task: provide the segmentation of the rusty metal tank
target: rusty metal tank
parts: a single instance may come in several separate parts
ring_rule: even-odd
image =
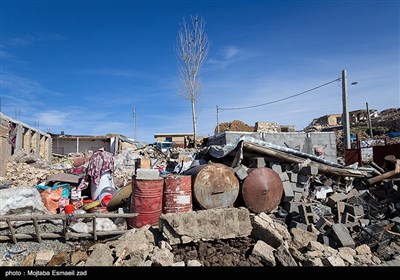
[[[186,175],[192,175],[193,195],[194,199],[201,208],[205,209],[209,209],[232,206],[239,194],[239,182],[234,173],[233,169],[225,165],[217,163],[203,165],[194,167],[185,172]]]
[[[192,199],[191,176],[175,175],[168,175],[164,180],[163,203],[163,214],[172,213],[182,213],[187,212],[192,210]]]
[[[247,207],[254,212],[258,213],[263,212],[269,213],[274,209],[280,204],[283,192],[283,185],[281,180],[279,174],[269,168],[263,167],[261,168],[250,169],[248,175],[243,182],[242,189],[242,193],[243,199]]]

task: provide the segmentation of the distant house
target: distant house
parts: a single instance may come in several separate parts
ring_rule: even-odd
[[[114,154],[123,149],[130,148],[136,148],[138,144],[126,137],[122,135],[112,134],[101,136],[75,135],[67,135],[63,133],[59,134],[51,134],[53,139],[53,154],[66,155],[70,153],[74,153],[85,152],[89,150],[95,151],[103,147],[105,150]]]
[[[362,110],[357,110],[349,112],[350,122],[351,124],[355,124],[368,121],[368,114],[366,109],[360,109]],[[378,111],[373,109],[369,109],[371,119],[378,117]]]
[[[336,126],[341,125],[342,121],[342,114],[328,114],[321,117],[314,119],[312,122],[313,125],[318,124],[324,126]]]
[[[19,121],[15,120],[8,116],[0,112],[0,176],[4,176],[6,169],[6,164],[12,156],[23,150],[25,153],[34,154],[36,157],[41,158],[49,162],[51,161],[51,155],[52,139],[49,134],[39,130]]]
[[[186,148],[190,146],[190,144],[193,140],[193,133],[156,133],[155,132],[154,137],[156,140],[156,142],[165,142],[163,141],[173,142],[176,147]],[[198,141],[204,137],[196,137]]]

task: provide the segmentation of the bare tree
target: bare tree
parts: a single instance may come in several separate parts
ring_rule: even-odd
[[[197,119],[195,107],[196,101],[200,93],[201,85],[199,75],[202,66],[208,53],[209,47],[209,41],[206,33],[205,32],[205,21],[197,15],[193,16],[191,14],[189,22],[187,22],[184,17],[180,25],[177,40],[176,53],[178,61],[181,85],[179,89],[179,94],[191,102],[192,116],[193,125],[194,143],[196,147],[196,141]]]

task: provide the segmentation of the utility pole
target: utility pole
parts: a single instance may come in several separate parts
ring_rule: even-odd
[[[351,148],[350,135],[350,127],[349,112],[348,108],[347,87],[347,75],[346,70],[342,70],[342,95],[343,111],[342,120],[344,136],[344,143],[345,149],[349,149]]]
[[[217,104],[216,108],[217,114],[217,133],[218,135],[220,131],[219,126],[219,108]]]
[[[133,111],[133,125],[134,137],[134,141],[136,141],[136,110],[134,106]]]
[[[372,124],[371,119],[370,113],[368,105],[368,102],[366,102],[366,106],[368,121],[369,130],[370,134],[370,137],[373,138]]]

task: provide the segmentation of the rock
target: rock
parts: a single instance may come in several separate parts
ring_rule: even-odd
[[[147,267],[151,267],[153,263],[151,260],[146,260],[143,264],[143,265],[140,266]]]
[[[355,254],[354,259],[357,265],[358,264],[363,265],[363,264],[368,265],[373,264],[372,257],[372,255],[368,254],[364,254],[362,255],[356,255]]]
[[[317,234],[315,233],[308,232],[298,228],[293,228],[290,230],[293,238],[292,241],[292,245],[297,249],[299,249],[307,246],[310,242],[311,241],[316,241],[317,239]]]
[[[69,256],[69,255],[66,251],[62,251],[52,257],[52,258],[48,264],[48,266],[60,266],[64,264],[67,264]]]
[[[379,264],[378,265],[382,263],[382,262],[379,258],[379,257],[373,255],[371,259],[375,264]]]
[[[304,266],[315,267],[320,266],[324,266],[320,258],[314,258],[316,259],[312,259],[306,260],[303,264]]]
[[[330,257],[323,259],[322,262],[325,266],[345,266],[344,260],[337,256],[330,256]]]
[[[197,260],[188,260],[187,262],[187,266],[190,267],[199,267],[203,265]]]
[[[179,261],[181,262],[176,262],[171,265],[171,266],[184,267],[185,267],[185,262],[183,261]]]
[[[84,263],[87,260],[88,256],[87,252],[82,250],[80,250],[71,254],[71,264],[74,265],[78,264],[78,263],[83,261]]]
[[[371,254],[371,251],[369,246],[365,244],[363,244],[355,248],[356,251],[358,255],[369,254]]]
[[[117,230],[117,226],[108,218],[97,218],[96,221],[96,231],[110,231]]]
[[[263,241],[262,240],[258,240],[254,247],[252,251],[252,255],[260,257],[261,261],[265,264],[269,266],[275,266],[276,264],[274,254],[275,249]]]
[[[35,265],[38,266],[44,266],[48,264],[52,258],[54,254],[55,253],[51,250],[50,250],[45,249],[40,251],[36,254]]]
[[[70,226],[70,230],[71,228],[74,232],[81,233],[90,233],[91,231],[91,230],[87,224],[83,222],[78,222],[73,224]]]
[[[301,262],[303,262],[305,259],[304,255],[298,250],[294,247],[289,247],[289,251],[290,253],[296,261]]]
[[[348,249],[354,250],[348,247],[340,247],[338,253],[339,257],[340,257],[345,261],[346,261],[351,265],[353,265],[355,262],[352,253],[350,253]]]
[[[173,258],[174,260],[174,255],[167,249],[161,249],[155,246],[151,260],[156,266],[170,266],[174,263]]]
[[[287,248],[283,245],[282,245],[275,251],[274,252],[275,257],[281,264],[281,265],[286,267],[289,266],[298,266],[296,262],[292,256]]]
[[[111,251],[108,244],[105,244],[99,243],[91,247],[95,249],[93,251],[88,258],[85,264],[85,266],[112,266],[114,259]]]
[[[349,255],[354,256],[358,253],[355,250],[349,247],[341,247],[337,250],[339,250],[339,252],[343,252],[347,254],[351,254]]]
[[[324,251],[324,246],[320,243],[317,241],[316,241],[313,240],[308,243],[307,248],[310,251],[322,251],[320,252]]]
[[[28,255],[27,256],[24,260],[22,264],[22,266],[33,266],[34,264],[35,259],[36,255],[37,254],[32,253]]]
[[[167,242],[162,240],[163,241],[159,241],[158,244],[159,248],[162,249],[167,249],[171,251],[172,249],[171,245]]]
[[[324,255],[322,251],[309,251],[305,253],[306,257],[309,258],[314,259],[316,258],[320,258],[324,256]]]

